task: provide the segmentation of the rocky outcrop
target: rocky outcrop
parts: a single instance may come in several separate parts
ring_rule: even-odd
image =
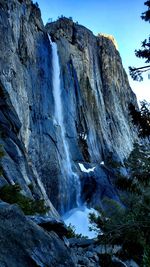
[[[0,33],[3,37],[0,41],[0,77],[1,111],[0,115],[1,129],[1,141],[5,154],[2,160],[3,175],[0,181],[1,185],[8,183],[19,183],[23,189],[23,193],[34,198],[44,198],[48,205],[52,216],[58,217],[56,210],[63,212],[75,206],[74,198],[68,189],[73,187],[72,180],[66,178],[62,168],[64,158],[60,133],[60,125],[56,125],[52,77],[53,73],[52,58],[52,51],[47,32],[51,35],[52,41],[56,41],[58,47],[61,75],[60,79],[61,87],[61,95],[64,115],[63,120],[65,131],[65,136],[69,151],[69,155],[73,174],[81,180],[84,188],[87,177],[96,184],[97,191],[94,196],[90,196],[92,205],[100,203],[102,198],[106,196],[117,199],[117,194],[109,178],[110,174],[100,165],[101,161],[106,162],[111,153],[113,159],[122,160],[131,151],[135,136],[128,114],[128,104],[131,102],[136,105],[136,99],[128,83],[127,77],[121,63],[121,59],[111,39],[103,35],[96,37],[88,29],[65,18],[60,19],[56,22],[47,25],[45,30],[42,22],[39,8],[29,0],[22,1],[16,0],[6,1],[2,0],[0,4]],[[78,162],[94,170],[89,176],[80,169]],[[91,194],[88,186],[85,191]],[[68,198],[72,204],[68,206]],[[50,203],[50,199],[54,206]]]
[[[98,240],[72,238],[68,239],[61,235],[61,240],[57,234],[57,230],[60,234],[58,227],[58,221],[52,222],[51,220],[40,217],[26,217],[16,205],[10,205],[4,202],[0,202],[0,266],[2,267],[6,266],[17,267],[66,267],[64,266],[81,267],[85,266],[88,267],[110,266],[117,267],[138,267],[138,265],[132,260],[123,261],[118,258],[118,254],[121,250],[121,246],[117,246],[103,245],[99,244]],[[55,228],[56,232],[54,232],[54,224]],[[44,226],[47,224],[48,228]]]
[[[128,260],[124,257],[123,261],[121,254],[123,255],[122,247],[118,245],[108,245],[100,244],[98,240],[86,239],[80,239],[72,238],[70,239],[69,240],[70,248],[75,257],[76,266],[81,267],[81,266],[92,267],[99,267],[99,266],[103,267],[107,266],[116,267],[138,267],[137,263],[133,260],[128,258]]]
[[[68,230],[67,226],[63,223],[63,221],[56,219],[58,220],[54,219],[50,218],[52,217],[44,216],[35,215],[33,216],[28,216],[28,218],[47,231],[52,231],[56,232],[58,236],[62,238],[68,234]]]
[[[7,266],[16,267],[37,267],[56,266],[61,267],[66,266],[70,267],[75,265],[71,255],[71,251],[66,248],[62,240],[60,240],[56,233],[52,231],[46,232],[39,226],[30,220],[26,218],[20,210],[14,205],[10,205],[1,202],[0,205],[0,261],[0,266],[2,267]]]

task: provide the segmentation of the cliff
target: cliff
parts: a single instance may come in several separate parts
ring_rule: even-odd
[[[97,37],[90,31],[84,27],[76,24],[71,20],[64,18],[49,24],[44,29],[39,8],[29,0],[22,1],[16,0],[7,1],[2,0],[0,4],[0,33],[2,37],[0,41],[0,83],[1,109],[0,113],[1,141],[5,154],[2,160],[3,175],[0,180],[0,185],[19,183],[23,189],[23,193],[34,198],[43,198],[50,207],[50,216],[58,217],[55,208],[62,213],[76,206],[80,197],[93,205],[100,204],[103,197],[108,196],[116,199],[118,196],[109,179],[110,173],[101,165],[102,161],[107,162],[107,158],[111,155],[113,159],[122,161],[131,151],[135,136],[128,112],[128,106],[130,102],[136,105],[136,98],[129,85],[126,73],[123,68],[120,56],[111,38],[101,35]],[[56,101],[54,93],[54,64],[52,59],[54,51],[54,40],[57,44],[60,73],[60,96],[63,115],[59,123],[56,117]],[[48,32],[51,37],[53,42],[49,41]],[[33,186],[32,192],[29,185]]]
[[[86,140],[88,149],[87,153],[89,162],[99,162],[105,159],[110,151],[114,153],[118,158],[122,159],[128,154],[132,147],[133,139],[133,133],[132,126],[129,122],[129,117],[128,104],[131,102],[136,103],[136,98],[129,85],[126,73],[123,68],[121,58],[112,38],[106,35],[93,36],[93,33],[84,27],[73,22],[66,18],[62,18],[53,23],[47,24],[46,29],[52,35],[53,40],[57,42],[63,79],[63,81],[65,104],[67,101],[66,109],[70,106],[73,108],[71,114],[64,110],[66,118],[66,129],[68,126],[68,132],[67,136],[71,138],[69,121],[73,121],[70,117],[75,117],[72,127],[76,129],[71,132],[77,132],[75,136],[83,134],[88,138]],[[87,161],[86,156],[82,150],[82,154]],[[79,160],[79,158],[76,159],[74,155],[74,160]]]

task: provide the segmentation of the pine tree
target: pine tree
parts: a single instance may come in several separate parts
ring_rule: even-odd
[[[143,41],[142,44],[141,49],[137,50],[135,50],[135,54],[138,58],[142,58],[145,59],[145,63],[149,65],[138,67],[140,68],[130,67],[129,66],[129,70],[131,77],[135,80],[141,81],[143,80],[142,73],[146,72],[150,70],[150,65],[147,63],[150,63],[150,37],[149,37]],[[147,10],[146,11],[142,13],[141,18],[147,22],[150,22],[150,0],[147,1],[143,4],[147,6]]]
[[[150,137],[150,103],[149,103],[146,101],[142,101],[140,110],[137,110],[133,104],[131,103],[130,102],[129,108],[129,112],[131,116],[133,124],[138,127],[138,133],[139,137],[143,138]]]
[[[96,216],[92,214],[91,217],[92,222],[96,225],[98,231],[103,233],[103,235],[100,235],[100,242],[107,244],[117,244],[122,245],[122,257],[128,259],[133,259],[142,267],[149,267],[150,259],[150,145],[143,145],[135,144],[134,148],[129,157],[124,163],[128,173],[128,176],[124,176],[120,173],[118,173],[118,177],[116,180],[116,185],[119,191],[122,200],[122,204],[116,203],[115,201],[105,200],[105,206],[107,203],[107,211],[100,211],[100,216],[96,217]]]

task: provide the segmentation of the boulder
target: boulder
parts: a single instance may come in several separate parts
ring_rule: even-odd
[[[56,232],[58,236],[62,238],[63,236],[67,235],[68,231],[67,227],[64,223],[63,221],[49,217],[50,216],[44,216],[37,215],[33,216],[29,216],[27,217],[38,225],[41,226],[41,227],[49,232],[53,231]]]
[[[28,218],[26,218],[19,208],[15,205],[10,205],[1,201],[0,206],[0,262],[0,266],[23,267],[47,267],[56,266],[61,267],[66,266],[70,267],[75,265],[72,259],[70,250],[66,248],[62,240],[53,232],[49,232],[49,233]]]

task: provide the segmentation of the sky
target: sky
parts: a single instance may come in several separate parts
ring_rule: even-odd
[[[105,33],[110,34],[114,36],[118,44],[119,50],[123,63],[123,65],[126,70],[128,75],[128,66],[132,66],[139,67],[144,65],[144,60],[136,58],[134,53],[135,49],[139,49],[142,41],[148,37],[150,33],[149,23],[144,21],[140,18],[142,12],[146,11],[146,6],[144,6],[144,0],[37,0],[38,3],[41,10],[42,18],[45,25],[50,17],[54,21],[61,15],[68,17],[72,17],[74,21],[78,21],[79,24],[83,25],[92,31],[96,35],[99,33]],[[150,79],[148,79],[148,73],[144,75],[144,81],[140,82],[134,81],[129,77],[129,81],[134,93],[135,91],[139,100],[145,99],[150,102]]]

